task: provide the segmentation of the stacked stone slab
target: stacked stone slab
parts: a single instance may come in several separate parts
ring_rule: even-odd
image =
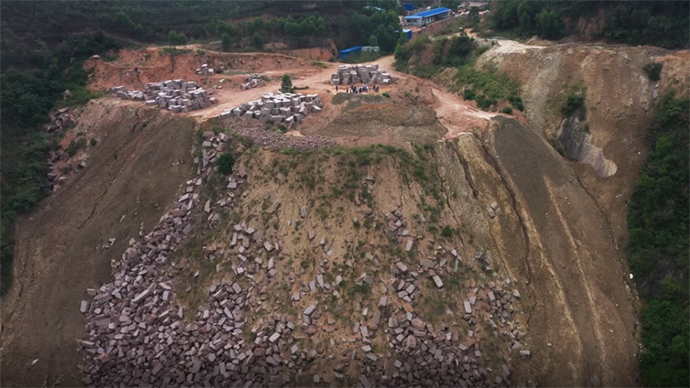
[[[109,89],[119,97],[123,99],[145,101],[147,106],[157,106],[163,109],[167,109],[175,113],[197,110],[206,108],[218,102],[215,97],[211,97],[209,92],[199,87],[196,82],[192,81],[187,82],[181,79],[159,82],[149,83],[144,92],[138,91],[127,91],[124,86],[119,86]]]
[[[241,89],[244,90],[251,89],[262,86],[266,85],[266,83],[261,77],[259,74],[252,74],[248,76],[247,76],[245,80],[245,83],[241,84]]]
[[[321,111],[323,106],[318,94],[312,94],[304,95],[300,93],[279,93],[275,94],[271,93],[262,96],[260,100],[251,101],[234,108],[223,111],[219,117],[237,116],[251,118],[256,118],[264,122],[284,122],[286,125],[291,126],[303,120],[309,113]]]
[[[204,64],[201,66],[202,67],[195,70],[196,74],[200,76],[213,76],[214,74],[214,69],[208,67],[208,64]]]
[[[384,71],[379,69],[378,64],[374,64],[372,65],[342,65],[338,67],[338,72],[331,75],[331,83],[334,85],[339,84],[348,85],[353,83],[358,84],[364,83],[365,84],[373,83],[384,84],[389,84],[396,81],[396,77],[391,77],[390,73]]]

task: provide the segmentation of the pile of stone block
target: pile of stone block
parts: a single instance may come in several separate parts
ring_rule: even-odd
[[[116,93],[118,97],[124,99],[145,101],[147,106],[154,106],[158,105],[161,109],[167,109],[175,113],[197,110],[206,108],[218,102],[215,97],[211,97],[209,92],[199,87],[196,82],[192,81],[187,82],[181,79],[175,80],[167,80],[163,82],[156,82],[148,84],[145,91],[127,91],[124,86],[119,86],[109,89],[113,92]]]
[[[238,116],[259,119],[263,122],[282,122],[289,126],[296,124],[306,117],[309,113],[321,111],[323,106],[318,94],[312,94],[304,95],[300,93],[279,93],[275,94],[271,93],[262,96],[260,100],[252,101],[235,108],[226,110],[221,113],[220,117]]]
[[[342,65],[338,67],[338,72],[331,75],[331,84],[335,85],[340,84],[346,85],[353,84],[367,84],[371,83],[380,84],[390,84],[398,80],[396,77],[392,77],[390,73],[379,69],[378,64],[371,65]]]
[[[241,89],[244,90],[251,89],[262,86],[266,85],[266,83],[261,77],[259,74],[251,74],[246,77],[245,82],[246,83],[241,84]]]
[[[214,69],[208,67],[208,64],[204,64],[201,66],[202,67],[195,70],[196,74],[200,76],[213,76],[214,74]]]

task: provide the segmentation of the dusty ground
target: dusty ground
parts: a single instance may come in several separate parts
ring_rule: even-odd
[[[175,197],[179,187],[193,170],[190,153],[195,123],[191,120],[152,110],[114,106],[107,100],[90,102],[73,131],[90,130],[99,138],[99,143],[91,152],[87,167],[56,194],[44,200],[38,210],[17,223],[14,284],[2,301],[2,377],[4,386],[81,386],[81,374],[77,367],[81,362],[76,340],[84,334],[84,320],[79,311],[80,300],[86,299],[86,289],[99,287],[110,278],[110,261],[119,260],[130,238],[153,227]],[[116,239],[112,247],[104,249],[111,237]]]

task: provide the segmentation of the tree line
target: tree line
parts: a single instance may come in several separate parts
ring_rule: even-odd
[[[510,32],[523,36],[537,35],[542,38],[554,40],[577,32],[578,20],[582,17],[588,20],[598,17],[600,12],[604,12],[604,27],[595,38],[605,39],[611,42],[638,45],[647,44],[671,49],[688,47],[688,37],[690,33],[690,3],[686,1],[641,1],[637,2],[621,1],[557,1],[549,2],[522,0],[495,2],[490,14],[489,25],[497,31]]]

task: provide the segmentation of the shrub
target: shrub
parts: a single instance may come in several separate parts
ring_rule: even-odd
[[[663,67],[663,63],[649,63],[644,66],[643,69],[646,73],[648,77],[650,80],[655,82],[660,80],[661,75],[661,71]]]
[[[234,167],[235,160],[234,156],[230,152],[226,152],[221,154],[217,161],[218,171],[224,175],[228,175],[232,173],[233,165]]]
[[[89,142],[91,146],[96,146],[97,144],[97,139],[93,138],[91,138]]]
[[[383,92],[385,93],[382,93],[383,96],[387,98],[390,98],[390,94],[387,92]]]
[[[281,91],[284,93],[292,93],[294,92],[294,88],[292,84],[291,79],[289,75],[286,74],[282,76],[281,85]]]
[[[80,137],[76,139],[76,143],[73,139],[65,150],[66,153],[71,157],[77,154],[78,151],[86,146],[86,142],[87,142],[85,137]]]
[[[446,238],[450,238],[453,237],[454,233],[454,230],[449,226],[447,225],[443,227],[441,233],[442,237]]]
[[[509,107],[504,107],[502,111],[502,113],[507,114],[512,114],[513,110],[512,107],[508,106]]]
[[[567,117],[579,111],[581,117],[584,117],[585,109],[585,95],[572,92],[566,97],[565,104],[561,107],[562,114]]]
[[[263,49],[264,43],[263,38],[257,33],[255,33],[252,38],[252,44],[255,48],[259,49]]]
[[[224,51],[229,51],[232,45],[231,39],[228,33],[223,33],[221,39],[221,49]]]

